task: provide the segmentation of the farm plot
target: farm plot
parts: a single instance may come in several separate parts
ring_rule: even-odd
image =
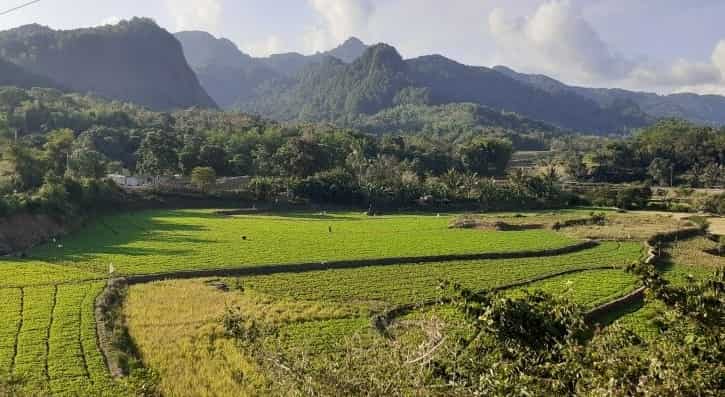
[[[131,286],[125,308],[130,332],[140,349],[146,363],[161,375],[161,389],[168,395],[223,393],[234,388],[262,390],[270,384],[224,335],[219,321],[227,307],[237,307],[244,316],[276,329],[275,336],[265,342],[271,349],[302,350],[312,354],[331,354],[341,341],[354,335],[379,338],[371,329],[371,315],[392,305],[415,302],[436,297],[438,281],[444,279],[460,282],[471,288],[489,288],[568,270],[590,269],[602,266],[624,266],[640,256],[640,246],[634,243],[609,242],[590,250],[548,258],[541,258],[435,263],[372,267],[250,277],[235,279],[207,279],[168,281]],[[599,295],[593,293],[583,300],[593,300],[618,292],[612,287]],[[581,279],[594,289],[596,276]],[[600,274],[610,279],[617,277],[609,274]],[[242,379],[235,387],[233,379]]]
[[[554,278],[533,283],[523,288],[519,288],[511,292],[511,296],[519,296],[526,290],[540,290],[554,295],[565,294],[576,303],[591,308],[610,301],[634,289],[636,285],[637,277],[620,269],[611,269],[609,270],[591,270],[579,273]]]
[[[345,301],[355,300],[379,302],[385,304],[413,303],[437,297],[436,288],[442,280],[459,283],[465,287],[476,289],[490,288],[516,282],[573,270],[589,269],[603,266],[622,267],[636,261],[640,255],[641,247],[638,243],[606,242],[597,247],[579,252],[551,257],[450,262],[423,264],[410,264],[380,267],[368,267],[356,269],[340,269],[293,274],[280,274],[247,278],[243,280],[245,287],[266,293],[281,295],[300,300],[320,300]]]
[[[298,214],[221,217],[212,211],[174,211],[153,211],[108,217],[55,245],[49,245],[30,251],[30,260],[0,262],[0,286],[12,286],[46,282],[51,277],[35,270],[45,268],[54,271],[67,268],[68,273],[60,272],[59,276],[72,280],[92,279],[106,275],[111,264],[119,274],[142,274],[201,269],[221,269],[275,264],[316,263],[340,260],[429,256],[453,254],[495,253],[521,251],[536,251],[570,246],[578,241],[546,229],[511,232],[488,232],[473,230],[451,230],[447,227],[452,216],[407,215],[368,217],[352,213],[343,213],[328,215]]]
[[[318,215],[307,213],[223,217],[210,210],[183,211],[153,211],[107,217],[62,241],[30,250],[26,259],[0,258],[0,371],[20,375],[57,395],[118,395],[120,386],[110,379],[96,341],[93,304],[111,265],[122,275],[307,263],[347,260],[549,250],[578,244],[579,240],[546,229],[505,232],[447,229],[452,216],[405,215],[370,217],[349,213]],[[484,288],[606,266],[624,266],[641,256],[639,243],[606,242],[598,246],[564,255],[515,259],[408,264],[292,273],[281,267],[276,275],[239,278],[240,293],[233,288],[238,279],[221,280],[233,289],[227,293],[206,284],[163,283],[132,287],[131,293],[148,299],[159,286],[180,285],[169,297],[130,301],[129,310],[138,310],[129,325],[150,366],[170,371],[168,387],[188,394],[196,382],[207,382],[205,391],[238,387],[239,371],[244,370],[251,390],[264,390],[266,379],[254,375],[254,363],[246,361],[222,334],[217,323],[228,302],[278,330],[280,346],[293,347],[309,342],[309,347],[335,344],[314,342],[333,341],[369,327],[371,314],[398,305],[436,298],[439,280],[455,281],[471,288]],[[201,290],[212,292],[213,299],[199,299]],[[232,301],[218,300],[219,296],[235,297]],[[580,216],[579,212],[570,212],[565,216]],[[544,215],[527,214],[531,219]]]
[[[95,320],[93,314],[93,300],[103,287],[101,282],[80,284],[0,289],[0,319],[1,371],[17,375],[30,384],[55,395],[75,395],[91,393],[97,395],[102,395],[112,390],[104,361],[96,345]]]

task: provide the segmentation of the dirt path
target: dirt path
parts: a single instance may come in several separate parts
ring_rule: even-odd
[[[708,218],[709,226],[709,231],[714,234],[719,235],[725,235],[725,217],[712,217]]]

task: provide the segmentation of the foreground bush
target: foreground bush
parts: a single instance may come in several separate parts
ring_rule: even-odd
[[[648,340],[617,325],[601,329],[587,323],[584,309],[564,296],[553,296],[533,291],[517,299],[489,293],[478,293],[455,286],[446,286],[460,315],[461,322],[421,330],[425,338],[422,344],[406,342],[406,337],[373,342],[358,338],[343,343],[343,351],[322,361],[311,359],[303,353],[288,355],[270,352],[269,347],[251,343],[248,337],[241,338],[239,345],[248,356],[255,358],[275,382],[276,391],[290,395],[431,395],[450,396],[467,395],[500,396],[721,396],[725,391],[725,348],[722,330],[725,323],[725,272],[719,271],[706,280],[690,282],[684,286],[672,286],[651,267],[643,265],[630,269],[640,276],[649,298],[666,305],[667,309],[659,320],[659,336]]]

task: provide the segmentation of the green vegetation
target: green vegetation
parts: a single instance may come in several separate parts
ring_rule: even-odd
[[[18,65],[9,71],[21,70],[4,84],[28,87],[61,88],[81,93],[93,92],[102,97],[123,101],[128,101],[159,110],[164,110],[197,106],[206,107],[215,107],[214,103],[201,86],[196,77],[186,64],[182,50],[173,36],[150,19],[135,18],[115,25],[71,30],[55,30],[35,24],[20,27],[0,32],[0,52],[4,59]],[[114,48],[111,54],[103,54],[102,49]],[[158,68],[162,61],[165,68]]]
[[[640,255],[640,245],[636,243],[625,243],[607,242],[596,248],[575,253],[545,258],[536,258],[454,262],[402,265],[333,270],[295,274],[282,274],[244,279],[244,286],[268,294],[280,295],[299,300],[327,300],[344,302],[350,299],[390,304],[415,303],[438,297],[436,289],[440,281],[445,280],[459,283],[471,289],[487,289],[570,270],[582,270],[605,266],[624,267],[638,259]]]
[[[698,125],[679,120],[664,120],[622,140],[601,140],[593,145],[588,140],[571,137],[564,138],[554,144],[567,174],[576,179],[610,183],[640,181],[647,181],[664,186],[675,186],[706,187],[721,186],[723,182],[721,158],[725,145],[725,133],[722,129]]]
[[[19,286],[43,283],[50,277],[45,271],[60,270],[64,280],[105,277],[111,264],[118,274],[142,274],[189,270],[235,268],[278,264],[313,263],[362,259],[429,256],[434,255],[534,251],[565,247],[577,241],[547,230],[535,230],[502,233],[471,230],[451,230],[447,227],[451,216],[407,215],[370,217],[354,213],[292,213],[277,215],[221,216],[212,211],[194,210],[150,211],[105,217],[70,237],[55,244],[48,244],[29,251],[27,260],[0,259],[1,286]]]
[[[0,326],[0,373],[13,373],[25,386],[42,394],[51,393],[55,395],[113,395],[118,388],[112,383],[103,358],[97,346],[94,311],[94,300],[103,287],[104,283],[78,283],[39,287],[1,288]]]
[[[565,291],[569,292],[567,297],[573,302],[591,308],[610,301],[634,289],[638,278],[619,269],[610,270],[593,270],[555,278],[533,283],[522,289],[517,290],[510,295],[516,297],[523,296],[524,291],[541,291],[553,295],[558,295]]]

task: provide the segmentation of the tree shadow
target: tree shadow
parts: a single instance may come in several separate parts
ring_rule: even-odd
[[[272,212],[267,212],[263,213],[259,213],[254,215],[247,215],[235,216],[236,218],[249,219],[269,219],[270,217],[295,219],[304,220],[321,220],[334,222],[339,221],[361,221],[365,219],[364,217],[358,217],[336,214],[325,214],[317,212]]]
[[[193,218],[200,214],[192,212],[191,217],[171,212],[148,211],[142,213],[113,215],[97,219],[78,231],[67,236],[51,240],[27,252],[27,259],[54,262],[81,262],[97,259],[102,256],[138,257],[147,256],[182,256],[193,252],[193,245],[202,244],[217,244],[217,241],[196,237],[197,233],[209,230],[207,226],[168,220],[172,218]],[[140,242],[147,242],[149,246],[128,246]],[[201,214],[200,218],[218,218],[218,216]]]

